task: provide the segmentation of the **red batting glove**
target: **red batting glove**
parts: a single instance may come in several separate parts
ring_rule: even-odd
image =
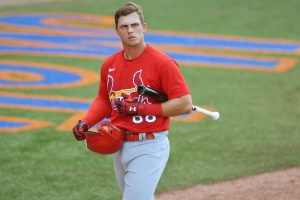
[[[88,125],[85,121],[81,121],[81,119],[73,128],[73,134],[75,138],[79,141],[83,140],[87,137],[82,133],[88,131]]]
[[[117,100],[115,103],[119,114],[122,115],[127,115],[131,116],[138,115],[139,105],[139,103],[135,102],[130,102],[126,100],[125,101]]]
[[[131,95],[125,94],[127,93],[122,93],[122,94],[124,101],[121,101],[119,98],[115,103],[115,104],[117,108],[119,114],[122,115],[126,115],[131,116],[138,115],[139,105],[139,103],[134,101],[130,96]]]
[[[125,100],[126,101],[121,101],[119,98],[115,103],[119,114],[122,115],[133,116],[138,115],[142,116],[149,115],[153,115],[161,117],[163,116],[162,108],[161,104],[145,104],[137,102],[136,102],[128,95],[124,93],[122,95]]]

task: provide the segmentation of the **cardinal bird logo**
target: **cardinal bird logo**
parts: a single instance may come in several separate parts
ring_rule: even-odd
[[[133,83],[135,87],[137,87],[141,85],[143,85],[143,81],[141,76],[142,72],[142,70],[140,70],[136,72],[133,76]]]
[[[135,94],[137,94],[137,87],[144,84],[142,78],[142,70],[137,70],[132,77],[132,82],[134,86],[133,88],[123,88],[120,90],[114,90],[114,80],[113,76],[109,75],[107,77],[107,91],[109,95],[111,102],[113,108],[116,109],[115,102],[118,99],[123,99],[122,94],[127,94],[133,98],[135,102],[149,103],[148,98],[140,95],[136,96]]]

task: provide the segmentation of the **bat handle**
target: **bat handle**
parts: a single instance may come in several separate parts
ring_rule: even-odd
[[[204,114],[210,117],[215,120],[218,120],[220,116],[219,112],[213,112],[197,106],[195,106],[193,104],[192,109],[194,111],[199,112]]]
[[[138,94],[153,98],[154,99],[158,101],[159,102],[164,102],[168,100],[167,96],[166,95],[166,94],[158,92],[153,89],[150,88],[143,85],[141,85],[137,87],[137,90]]]

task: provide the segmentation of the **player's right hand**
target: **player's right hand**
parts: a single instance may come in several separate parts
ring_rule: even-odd
[[[122,95],[123,99],[117,99],[115,102],[115,104],[119,114],[122,115],[132,116],[140,114],[139,113],[139,103],[133,100],[130,96],[131,95],[125,94],[127,93],[122,93]]]
[[[88,125],[85,121],[81,121],[81,119],[73,128],[73,134],[75,138],[79,141],[83,140],[87,137],[82,133],[88,131]]]
[[[119,114],[122,115],[126,115],[131,116],[138,115],[139,107],[139,103],[135,102],[131,102],[125,101],[117,100],[115,103]]]

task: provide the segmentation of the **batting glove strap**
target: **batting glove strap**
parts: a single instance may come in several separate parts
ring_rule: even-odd
[[[139,111],[140,104],[135,102],[124,102],[125,110],[126,115],[135,116],[133,115],[138,115]]]

